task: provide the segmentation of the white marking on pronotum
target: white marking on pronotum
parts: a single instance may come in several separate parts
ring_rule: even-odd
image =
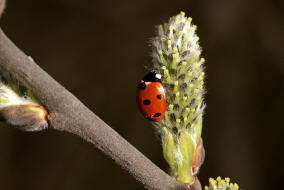
[[[161,79],[161,74],[156,74],[155,77],[159,79]]]

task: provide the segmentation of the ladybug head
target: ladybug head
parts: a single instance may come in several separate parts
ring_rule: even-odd
[[[161,82],[161,74],[158,73],[154,71],[152,71],[148,73],[143,79],[143,81],[148,82]]]

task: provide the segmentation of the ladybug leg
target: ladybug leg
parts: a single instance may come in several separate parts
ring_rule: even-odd
[[[145,81],[141,80],[138,86],[139,91],[140,90],[144,90],[146,87]]]
[[[198,143],[193,156],[192,165],[192,171],[193,175],[197,175],[199,171],[199,169],[203,163],[205,158],[205,151],[203,145],[203,141],[201,137]]]

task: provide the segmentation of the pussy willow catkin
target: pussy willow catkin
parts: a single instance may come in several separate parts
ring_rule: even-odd
[[[194,153],[197,148],[201,138],[202,124],[202,118],[205,106],[204,101],[204,66],[205,59],[200,57],[201,49],[198,42],[199,38],[196,34],[197,27],[193,25],[191,17],[186,17],[184,12],[170,18],[168,22],[161,25],[157,26],[156,36],[152,39],[152,52],[153,62],[152,69],[157,72],[162,74],[162,80],[166,90],[167,102],[167,107],[164,119],[159,122],[153,122],[161,135],[164,157],[170,166],[172,175],[179,181],[183,183],[193,183],[194,181],[197,168],[193,167],[194,157]]]
[[[0,120],[19,128],[20,129],[26,131],[38,131],[47,128],[48,124],[47,119],[47,112],[46,110],[35,97],[31,91],[22,85],[21,86],[20,82],[7,72],[0,70]]]

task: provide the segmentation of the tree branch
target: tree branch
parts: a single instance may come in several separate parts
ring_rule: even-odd
[[[108,156],[112,158],[116,163],[126,170],[146,188],[151,189],[163,190],[172,189],[184,189],[184,185],[180,184],[155,165],[134,147],[124,139],[116,132],[97,116],[93,113],[73,95],[63,87],[44,71],[29,57],[14,45],[0,29],[0,67],[9,72],[26,86],[31,89],[43,104],[48,109],[49,113],[54,113],[56,117],[52,120],[49,121],[51,127],[57,130],[70,132],[81,137],[94,145]],[[201,189],[198,179],[196,183],[190,190],[197,190]]]

